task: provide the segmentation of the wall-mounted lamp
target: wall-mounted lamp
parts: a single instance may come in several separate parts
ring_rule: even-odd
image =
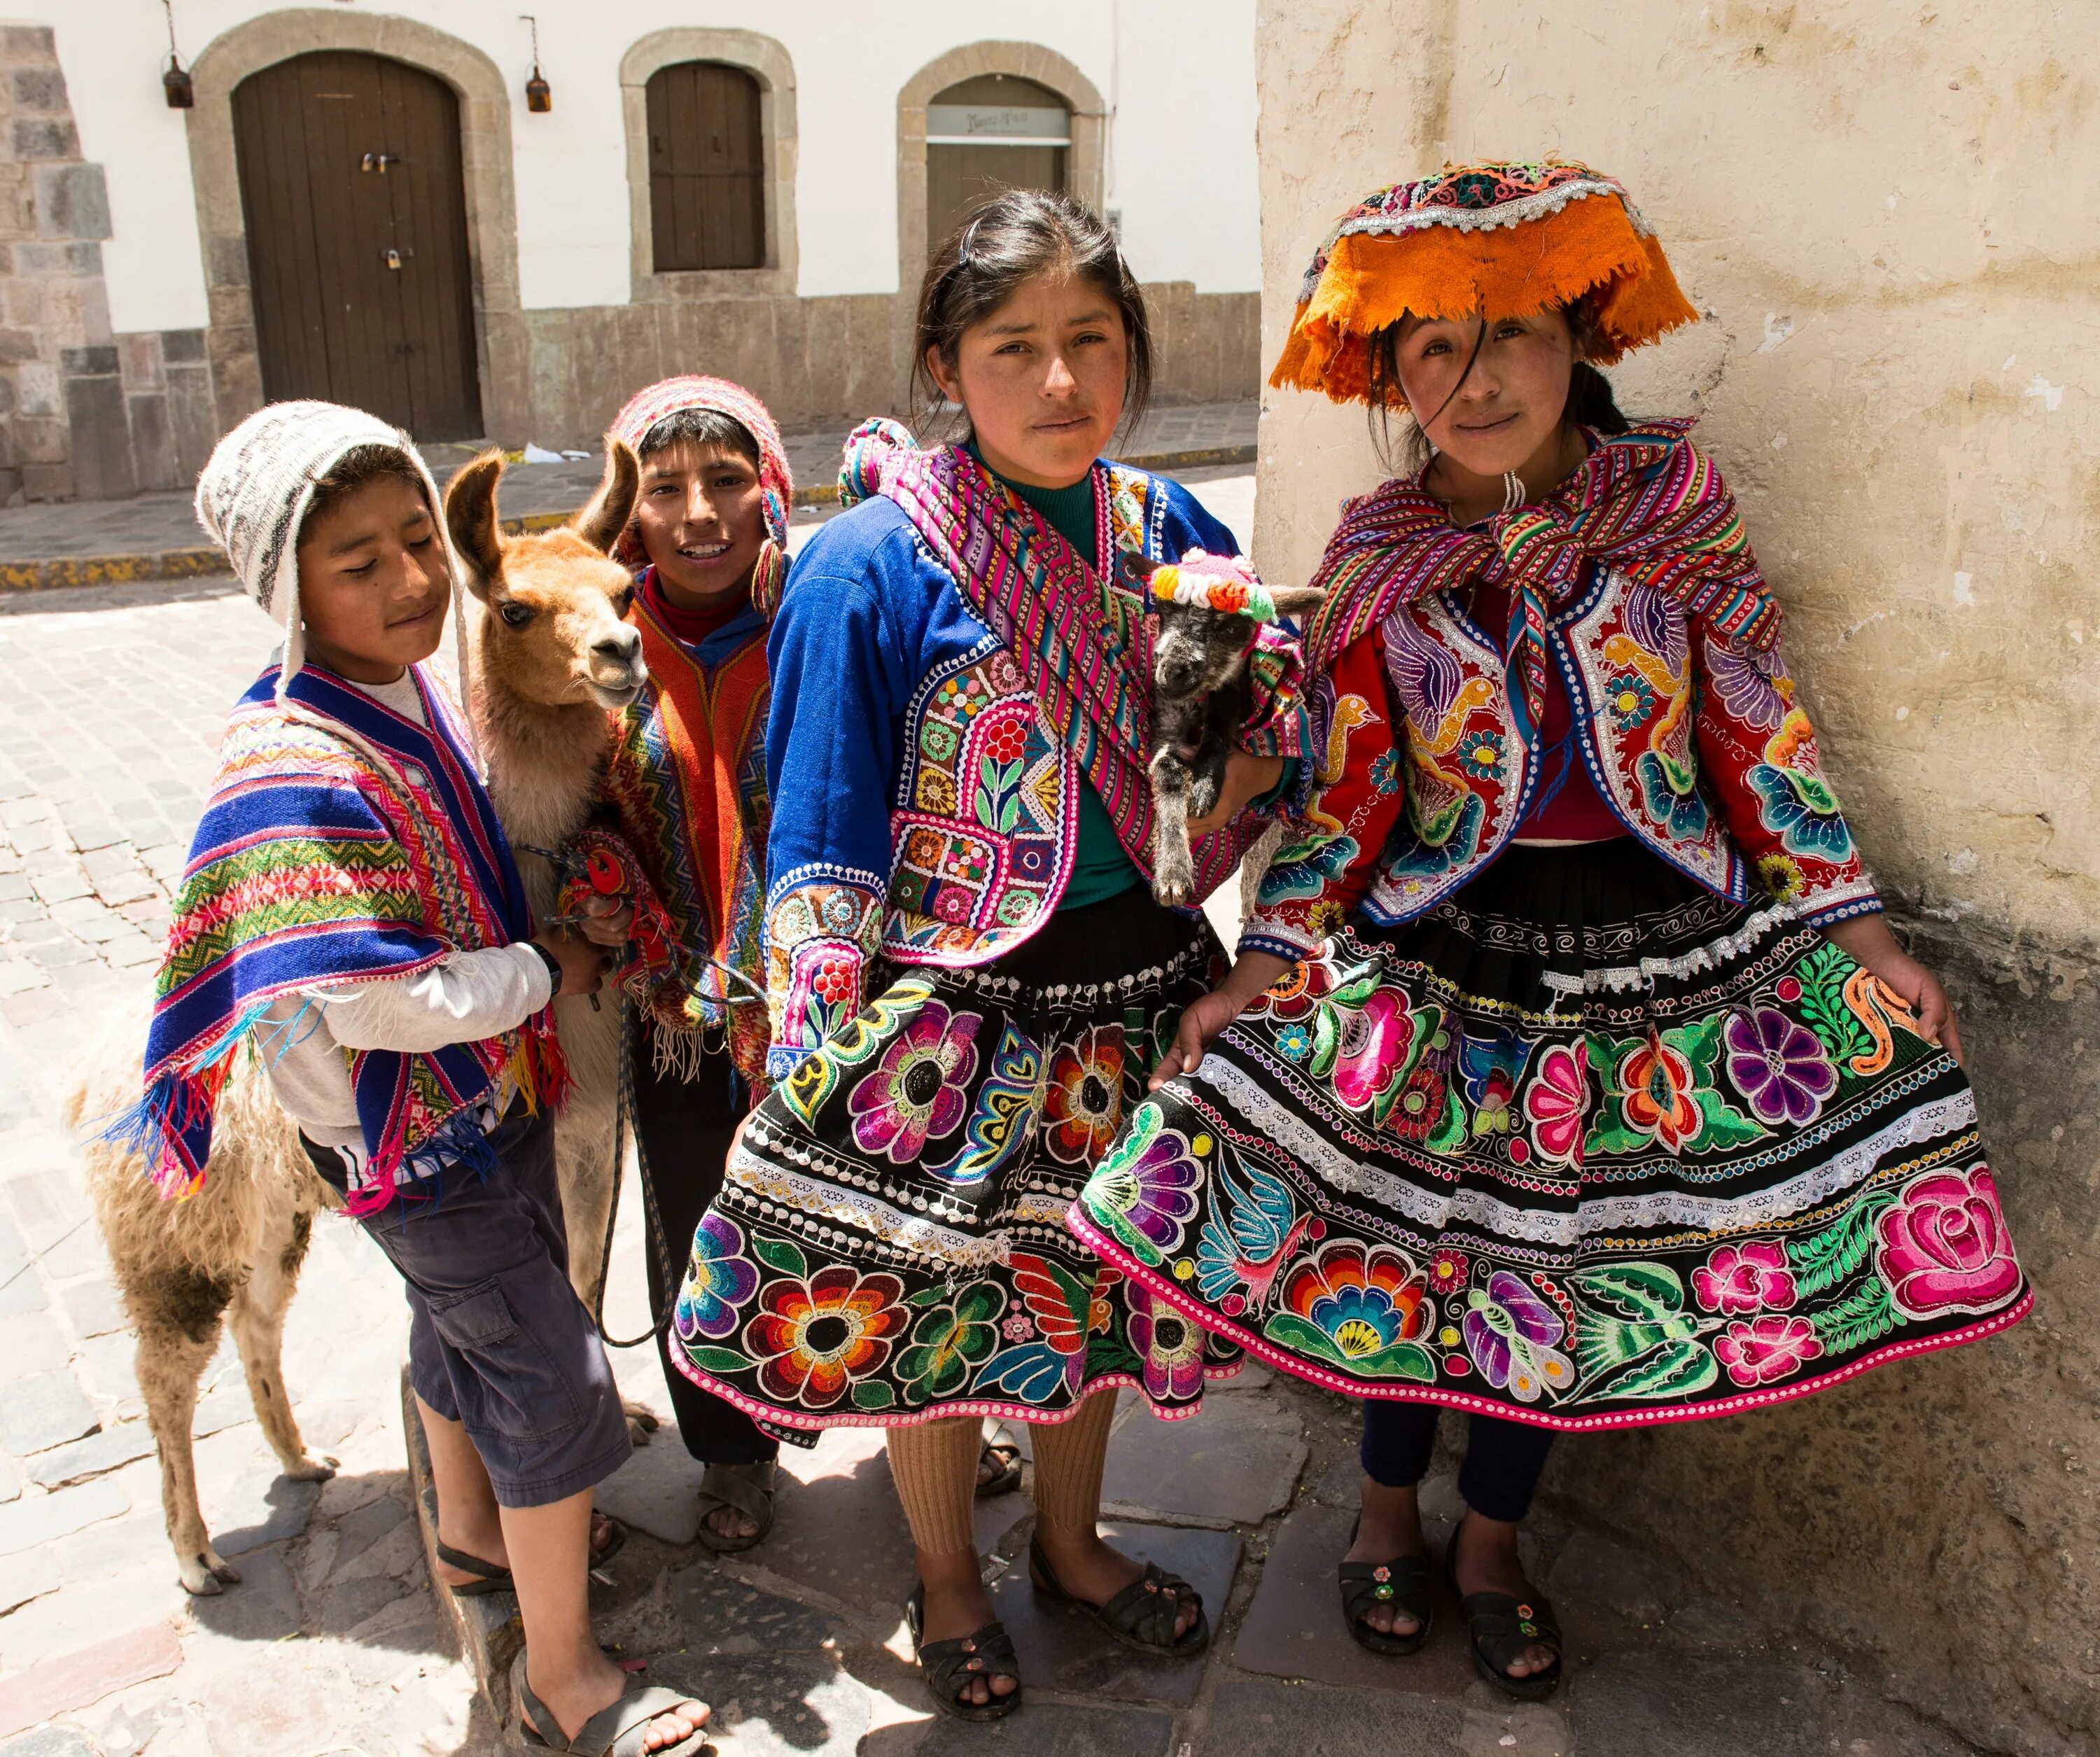
[[[532,29],[533,63],[532,72],[524,85],[528,112],[545,114],[551,110],[551,87],[540,72],[536,29],[536,18],[531,15],[518,15]]]
[[[162,82],[167,106],[171,108],[187,109],[194,107],[195,99],[192,75],[182,67],[177,54],[172,10],[172,0],[164,0],[164,8],[166,13],[170,46],[168,63],[163,73]]]

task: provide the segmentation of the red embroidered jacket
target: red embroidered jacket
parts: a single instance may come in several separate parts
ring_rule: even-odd
[[[1802,920],[1819,927],[1882,907],[1819,759],[1815,733],[1779,655],[1740,651],[1696,627],[1661,593],[1599,567],[1581,595],[1552,618],[1548,645],[1569,691],[1581,759],[1612,812],[1659,856],[1714,892],[1743,902],[1756,890],[1792,905]],[[1540,765],[1513,726],[1503,653],[1452,592],[1418,598],[1346,649],[1313,692],[1311,754],[1318,764],[1304,816],[1289,823],[1240,944],[1295,958],[1308,956],[1354,909],[1388,926],[1418,917],[1480,872],[1507,845],[1530,805]]]

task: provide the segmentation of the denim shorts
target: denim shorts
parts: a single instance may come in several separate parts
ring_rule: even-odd
[[[521,1508],[549,1504],[593,1486],[616,1471],[632,1450],[620,1400],[598,1331],[569,1282],[550,1115],[530,1115],[520,1104],[489,1135],[497,1164],[487,1172],[450,1172],[436,1199],[399,1199],[359,1221],[404,1278],[410,1312],[409,1375],[414,1393],[439,1416],[461,1423],[480,1455],[501,1505]],[[320,1176],[341,1190],[345,1168],[333,1151],[307,1140],[306,1148]]]

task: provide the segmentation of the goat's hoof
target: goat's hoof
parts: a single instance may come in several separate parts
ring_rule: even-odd
[[[1154,893],[1157,901],[1167,907],[1179,907],[1187,904],[1193,894],[1193,885],[1173,881],[1162,881],[1155,885]]]
[[[660,1419],[649,1406],[635,1401],[623,1399],[623,1411],[628,1426],[631,1443],[638,1446],[649,1445],[651,1437],[660,1425]]]
[[[339,1462],[333,1457],[324,1456],[304,1458],[284,1470],[283,1474],[289,1481],[316,1482],[328,1481],[337,1474]]]
[[[218,1596],[223,1592],[224,1585],[240,1584],[242,1577],[238,1570],[209,1548],[191,1558],[179,1558],[179,1577],[184,1591],[195,1596]]]

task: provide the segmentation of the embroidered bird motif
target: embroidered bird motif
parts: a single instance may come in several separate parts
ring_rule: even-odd
[[[1299,1213],[1288,1187],[1280,1177],[1257,1166],[1246,1166],[1245,1185],[1233,1176],[1230,1156],[1221,1154],[1215,1171],[1219,1186],[1227,1199],[1223,1221],[1216,1211],[1207,1220],[1198,1241],[1197,1285],[1205,1300],[1214,1301],[1244,1286],[1249,1310],[1258,1311],[1266,1305],[1271,1288],[1310,1223],[1310,1215]]]

